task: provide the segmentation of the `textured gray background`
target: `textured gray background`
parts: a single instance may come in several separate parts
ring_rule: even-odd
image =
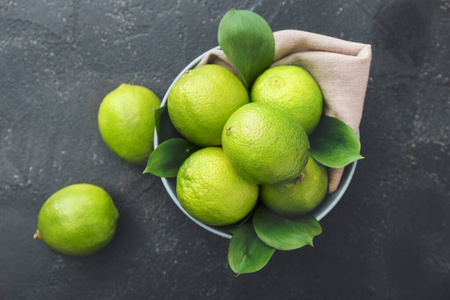
[[[450,1],[434,0],[238,1],[54,0],[0,1],[0,299],[436,299],[450,299],[450,193],[449,189],[450,41]],[[217,45],[216,34],[221,17],[231,8],[249,9],[263,16],[274,30],[300,29],[373,45],[373,60],[361,130],[364,160],[359,163],[352,184],[342,200],[322,222],[323,234],[315,239],[315,246],[287,252],[276,252],[269,264],[258,273],[235,277],[227,263],[228,241],[203,230],[183,215],[171,201],[159,179],[123,162],[113,155],[102,141],[97,128],[97,110],[104,96],[123,82],[147,86],[162,98],[173,79],[186,64],[203,52]],[[120,213],[117,233],[111,244],[97,255],[81,259],[59,256],[32,238],[40,206],[54,192],[68,184],[86,182],[103,186],[112,196]]]

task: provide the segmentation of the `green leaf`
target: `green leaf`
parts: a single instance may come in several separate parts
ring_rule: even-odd
[[[218,32],[218,42],[221,48],[239,73],[247,89],[250,90],[253,83],[259,75],[269,67],[273,60],[275,49],[275,43],[273,33],[270,27],[262,17],[255,13],[245,10],[237,10],[231,9],[222,19],[219,25]]]
[[[167,140],[174,138],[180,138],[182,137],[180,133],[176,130],[170,119],[168,112],[167,105],[166,105],[154,110],[155,122],[156,131],[157,130],[159,144]]]
[[[297,249],[309,244],[309,245],[313,246],[313,238],[321,233],[322,229],[318,221],[313,216],[309,216],[293,219],[286,219],[275,214],[265,207],[261,205],[255,212],[253,216],[253,226],[257,235],[263,242],[269,246],[279,250],[290,250]]]
[[[162,114],[167,110],[167,106],[162,106],[156,109],[153,109],[154,113],[155,125],[157,132],[158,136],[160,133],[160,126]]]
[[[361,145],[358,136],[352,128],[337,118],[327,116],[323,116],[319,124],[319,125],[310,137],[311,150],[311,154],[315,160],[325,166],[333,168],[339,168],[344,167],[357,160],[364,158],[360,154]]]
[[[161,144],[153,151],[148,160],[147,165],[143,173],[151,173],[157,176],[162,177],[176,177],[179,169],[183,163],[189,156],[200,148],[200,147],[184,139],[179,138],[175,138],[166,141]]]
[[[228,253],[228,261],[231,268],[237,275],[255,272],[263,268],[268,262],[272,256],[275,250],[262,242],[255,233],[250,223],[246,223],[238,227],[234,232],[230,241]]]

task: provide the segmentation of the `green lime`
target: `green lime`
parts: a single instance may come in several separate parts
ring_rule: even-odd
[[[118,217],[118,212],[111,198],[106,191],[97,186],[89,184],[76,184],[65,187],[53,194],[43,205],[39,213],[37,225],[38,229],[34,237],[43,240],[49,248],[61,254],[73,256],[84,256],[92,254],[103,248],[110,242],[114,235],[116,228],[116,224]]]
[[[321,91],[317,83],[311,75],[304,69],[300,67],[292,65],[283,65],[268,69],[258,77],[253,86],[251,92],[251,102],[265,102],[275,104],[281,107],[293,115],[296,120],[302,125],[308,135],[312,133],[319,123],[321,118],[323,106],[323,100]]]
[[[153,109],[160,107],[160,101],[154,93],[145,87],[134,85],[122,84],[104,98],[100,106],[98,114],[98,122],[99,130],[103,139],[106,144],[117,156],[130,163],[138,165],[142,165],[146,163],[153,149],[155,122]]]
[[[288,113],[275,105],[266,103],[249,103],[236,111],[225,124],[222,137],[224,151],[234,169],[244,178],[258,184],[270,184],[292,179],[300,174],[308,161],[309,153],[309,141],[305,132],[299,123]]]
[[[261,201],[271,210],[281,215],[288,216],[300,216],[310,212],[321,203],[327,193],[328,181],[328,177],[326,168],[317,162],[310,156],[307,164],[301,175],[292,180],[274,185],[262,185],[260,188]]]
[[[242,219],[249,214],[256,203],[258,195],[258,186],[246,180],[237,174],[231,166],[221,147],[208,147],[197,151],[190,156],[183,164],[179,170],[177,177],[177,182],[176,191],[179,202],[188,213],[198,220],[206,224],[215,226],[228,225],[235,223]]]
[[[188,71],[174,84],[169,93],[168,98],[168,110],[170,118],[174,126],[185,138],[198,145],[205,146],[216,146],[221,145],[221,135],[224,124],[232,113],[241,106],[249,102],[249,96],[242,82],[230,71],[224,67],[217,65],[210,64],[201,66]]]

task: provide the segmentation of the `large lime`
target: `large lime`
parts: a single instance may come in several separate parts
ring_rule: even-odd
[[[270,184],[292,179],[300,174],[308,161],[309,153],[309,140],[301,125],[288,113],[275,105],[266,103],[249,103],[236,111],[229,119],[223,129],[222,139],[224,151],[237,173],[248,180],[260,184]]]
[[[176,192],[180,203],[189,214],[200,221],[210,225],[229,225],[237,222],[245,217],[252,209],[256,203],[258,195],[258,186],[246,180],[237,174],[231,166],[221,147],[208,147],[200,150],[191,155],[183,164],[179,170],[177,177],[177,183]]]
[[[321,90],[312,76],[304,69],[300,67],[292,65],[283,65],[268,69],[263,74],[258,77],[253,86],[251,92],[251,102],[265,102],[275,104],[292,114],[297,121],[302,125],[308,135],[312,133],[319,123],[321,118],[323,106],[323,102]]]
[[[133,164],[142,165],[146,163],[153,149],[154,132],[155,128],[154,109],[160,107],[160,101],[154,93],[145,87],[134,85],[122,84],[104,98],[100,106],[98,114],[98,124],[101,135],[107,146],[119,157],[128,162]]]
[[[89,184],[76,184],[65,187],[53,194],[43,205],[39,213],[37,225],[38,229],[34,237],[43,240],[48,247],[56,252],[67,255],[78,256],[84,256],[92,254],[103,248],[110,242],[114,235],[118,216],[118,212],[111,198],[106,191],[97,186]]]

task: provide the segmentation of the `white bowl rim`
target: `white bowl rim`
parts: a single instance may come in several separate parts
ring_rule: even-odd
[[[313,212],[314,217],[319,221],[322,219],[333,209],[343,196],[349,185],[356,170],[357,160],[346,167],[338,188],[334,193],[328,194],[322,202]],[[191,220],[201,227],[215,234],[225,238],[231,239],[231,234],[219,230],[212,226],[207,225],[199,221],[190,215],[181,205],[174,191],[171,187],[167,178],[161,177],[162,182],[169,195],[178,208]],[[189,63],[178,75],[173,81],[165,94],[160,106],[162,107],[166,105],[169,93],[172,87],[185,72],[195,67],[201,60],[205,56],[211,51],[220,49],[220,45],[205,52]],[[155,128],[154,139],[154,149],[159,145],[159,141],[157,132]],[[358,131],[358,137],[359,135],[359,129]]]

